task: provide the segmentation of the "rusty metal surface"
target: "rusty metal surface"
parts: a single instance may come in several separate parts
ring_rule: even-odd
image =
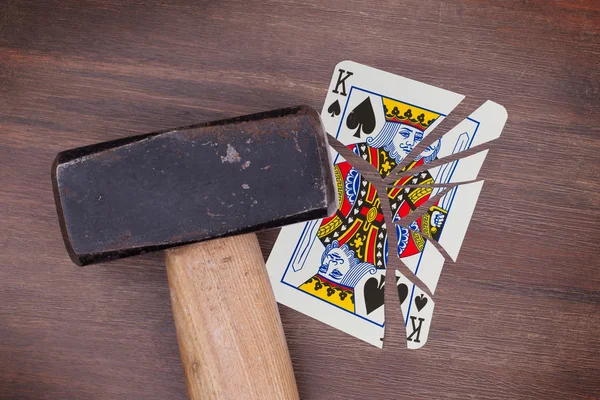
[[[118,140],[66,151],[57,156],[51,170],[57,209],[66,246],[73,261],[79,266],[218,237],[242,233],[327,216],[335,205],[335,195],[327,149],[327,141],[318,115],[311,107],[301,106]]]

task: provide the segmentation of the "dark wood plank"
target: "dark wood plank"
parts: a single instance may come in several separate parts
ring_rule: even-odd
[[[294,2],[290,1],[93,1],[3,0],[0,9],[0,399],[184,399],[185,393],[162,254],[152,254],[83,269],[72,266],[62,243],[51,194],[50,165],[58,150],[213,119],[305,103],[320,109],[334,65],[347,58],[468,95],[474,105],[488,98],[505,105],[510,117],[501,139],[494,145],[480,176],[487,179],[457,264],[447,263],[435,296],[436,308],[428,344],[419,351],[406,350],[400,314],[389,307],[385,348],[381,351],[287,308],[280,309],[303,399],[389,398],[552,398],[591,399],[600,398],[600,334],[600,235],[600,156],[600,3],[583,0],[476,1],[468,0]],[[276,235],[275,230],[259,236],[266,256]],[[390,255],[392,268],[400,262]]]

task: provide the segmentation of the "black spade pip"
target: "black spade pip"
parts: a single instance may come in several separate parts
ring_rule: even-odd
[[[328,112],[331,116],[332,117],[339,115],[341,112],[341,108],[338,100],[336,100],[329,106],[328,111]]]
[[[361,129],[364,134],[371,134],[375,128],[376,122],[372,104],[369,96],[354,108],[349,114],[346,121],[346,126],[350,129],[357,129],[353,136],[359,138],[361,137]]]

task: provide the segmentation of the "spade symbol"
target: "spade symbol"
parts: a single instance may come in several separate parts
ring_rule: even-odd
[[[371,105],[370,97],[368,97],[351,111],[347,118],[346,124],[349,129],[357,129],[353,136],[360,138],[361,129],[364,134],[371,134],[375,128],[376,122],[372,104]]]
[[[380,283],[377,278],[373,277],[368,279],[365,283],[364,288],[364,296],[367,314],[369,314],[380,307],[384,304],[384,288],[385,276],[383,276]]]
[[[426,304],[427,304],[428,300],[422,293],[420,296],[415,297],[415,304],[419,312]]]
[[[404,304],[403,303],[407,297],[408,293],[408,287],[406,284],[402,283],[401,284],[397,286],[398,293],[400,301],[400,304]]]
[[[331,116],[332,117],[339,115],[341,111],[340,105],[338,100],[335,100],[329,107],[327,111]]]

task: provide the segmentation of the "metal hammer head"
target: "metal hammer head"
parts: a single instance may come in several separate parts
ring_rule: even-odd
[[[318,112],[307,106],[300,106],[117,140],[79,148],[59,153],[52,167],[54,194],[62,232],[69,255],[76,264],[83,265],[214,238],[279,226],[290,223],[325,217],[333,213],[337,203],[326,136]]]

